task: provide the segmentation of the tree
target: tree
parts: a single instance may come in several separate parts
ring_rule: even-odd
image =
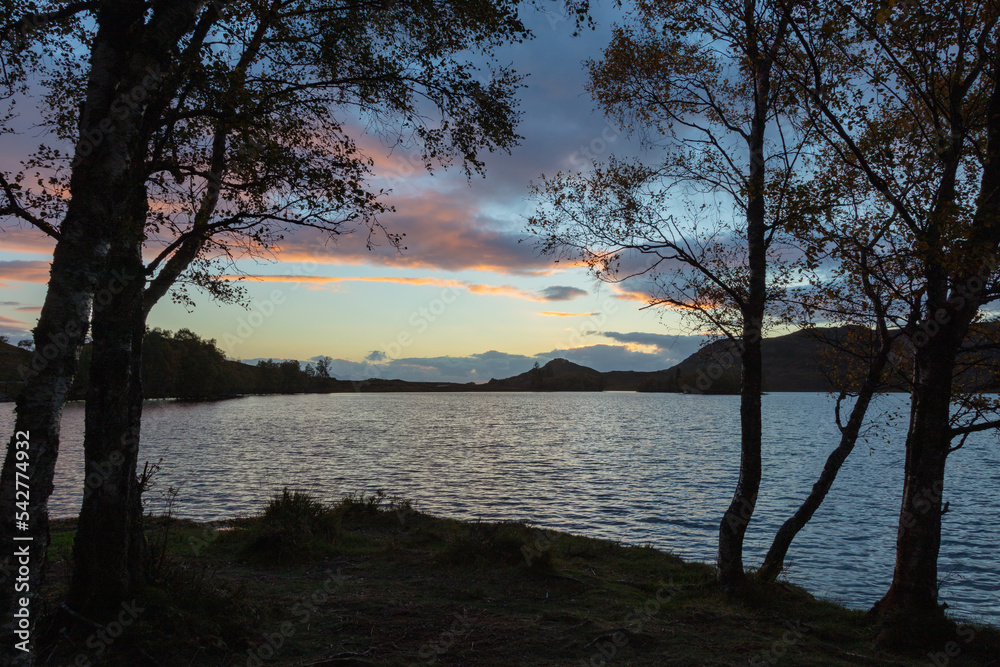
[[[664,162],[654,167],[613,158],[588,174],[559,174],[533,190],[543,205],[529,223],[529,230],[543,238],[543,251],[580,256],[600,279],[615,282],[639,276],[652,277],[652,304],[681,309],[736,342],[742,362],[740,474],[733,498],[720,523],[718,577],[725,591],[739,592],[744,581],[742,543],[755,506],[761,479],[762,333],[769,319],[780,316],[782,295],[794,264],[783,261],[779,230],[795,212],[794,202],[805,199],[797,176],[804,138],[792,131],[785,117],[787,91],[773,67],[774,55],[781,49],[790,29],[788,13],[768,2],[731,3],[704,1],[637,2],[630,26],[616,28],[600,62],[590,62],[590,91],[599,106],[629,131],[641,133],[646,145],[664,150]]]
[[[85,86],[86,100],[79,118],[79,133],[85,137],[103,137],[72,171],[68,186],[69,193],[58,229],[37,213],[46,210],[43,202],[35,209],[19,200],[20,184],[1,179],[7,202],[1,211],[33,225],[56,239],[47,294],[34,333],[35,351],[30,365],[20,370],[24,385],[17,399],[14,437],[10,440],[0,483],[0,547],[4,558],[13,553],[14,536],[31,538],[32,547],[25,590],[15,597],[12,577],[4,581],[0,595],[4,632],[4,652],[15,653],[11,624],[15,602],[26,599],[34,620],[48,545],[48,521],[46,501],[52,489],[52,476],[58,451],[60,415],[77,369],[79,353],[85,338],[99,280],[116,230],[128,227],[133,199],[122,194],[132,192],[127,158],[134,145],[137,114],[130,110],[116,132],[101,131],[102,120],[109,118],[120,91],[140,88],[147,64],[156,57],[166,58],[169,44],[186,31],[183,19],[173,11],[161,11],[155,16],[153,38],[142,42],[141,58],[131,58],[137,51],[135,26],[143,17],[142,3],[102,3],[91,40],[92,67]],[[12,3],[15,19],[3,26],[1,48],[19,64],[28,37],[52,38],[42,28],[57,25],[55,33],[86,31],[78,16],[96,7],[91,3],[58,4],[31,14],[29,3]],[[26,478],[28,525],[15,532],[15,494],[20,471]],[[28,442],[29,472],[15,469],[16,442]],[[20,631],[30,635],[31,627]]]
[[[910,421],[907,435],[903,491],[892,585],[872,611],[883,622],[883,642],[937,642],[948,629],[938,597],[937,561],[941,539],[945,462],[970,433],[999,427],[996,404],[976,394],[974,385],[955,381],[962,373],[961,356],[987,349],[982,307],[1000,296],[996,258],[1000,245],[1000,59],[997,55],[998,2],[953,0],[941,3],[843,2],[809,5],[796,13],[794,47],[780,56],[780,68],[796,86],[811,125],[828,144],[845,172],[865,181],[873,193],[869,205],[889,209],[892,236],[903,244],[909,263],[884,286],[895,295],[912,362]],[[885,244],[872,249],[884,259],[892,248]]]
[[[323,378],[330,378],[331,376],[330,372],[333,359],[328,356],[320,356],[316,362],[316,375]]]
[[[818,319],[836,328],[815,334],[830,347],[828,381],[840,391],[835,404],[835,419],[842,438],[829,455],[814,486],[796,511],[779,528],[757,574],[759,579],[773,582],[781,572],[791,543],[826,498],[842,466],[855,447],[876,394],[890,386],[906,385],[899,353],[908,316],[912,322],[913,313],[899,312],[900,292],[891,288],[894,278],[906,274],[911,257],[891,234],[891,219],[880,209],[866,207],[872,193],[866,183],[843,173],[836,159],[818,160],[819,169],[810,186],[816,203],[800,209],[799,224],[790,229],[814,264],[827,266],[823,276],[814,273],[812,283],[798,298],[804,327],[814,327]],[[856,399],[845,422],[842,417],[843,404],[850,397]]]
[[[75,570],[70,599],[77,607],[99,618],[141,580],[136,553],[141,550],[135,470],[141,410],[141,348],[146,314],[182,279],[226,298],[239,298],[224,281],[215,281],[212,258],[267,252],[288,229],[308,228],[333,235],[352,222],[379,232],[378,214],[389,208],[366,184],[373,163],[355,144],[349,122],[361,121],[392,143],[413,143],[422,153],[427,167],[459,161],[468,173],[483,171],[482,150],[508,150],[518,139],[515,131],[517,74],[491,62],[495,46],[530,36],[518,16],[518,2],[363,2],[338,5],[308,1],[147,3],[128,0],[56,3],[32,13],[33,3],[17,3],[4,36],[25,34],[24,25],[73,33],[44,79],[50,90],[46,120],[57,137],[75,144],[72,159],[53,148],[42,148],[27,164],[53,176],[40,190],[28,188],[24,173],[3,182],[7,202],[3,212],[46,231],[57,239],[49,290],[36,331],[36,362],[18,407],[17,429],[32,431],[32,498],[39,555],[46,553],[45,510],[58,443],[58,417],[97,293],[93,316],[94,347],[88,398],[85,450],[88,470],[116,452],[121,463],[85,501],[74,551]],[[11,544],[12,476],[10,453],[4,469],[2,543]],[[491,66],[481,81],[469,54]],[[160,251],[149,264],[143,264],[143,244]],[[23,54],[23,43],[8,38],[9,53]],[[587,3],[572,1],[568,3],[583,20]],[[42,351],[51,339],[60,341],[51,359]],[[68,179],[70,199],[58,194]],[[389,244],[400,240],[386,231]]]

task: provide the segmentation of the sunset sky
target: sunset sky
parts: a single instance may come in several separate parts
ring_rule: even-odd
[[[523,143],[509,155],[486,155],[487,177],[468,180],[459,169],[436,171],[432,177],[414,167],[414,154],[387,148],[358,129],[359,143],[375,161],[375,188],[392,189],[388,200],[398,211],[381,219],[392,232],[405,234],[406,251],[398,255],[384,243],[373,251],[366,250],[364,233],[327,242],[312,233],[286,238],[274,262],[242,263],[241,270],[260,279],[244,281],[254,305],[250,310],[216,304],[207,295],[193,291],[197,304],[192,313],[164,299],[151,313],[149,325],[174,330],[185,327],[206,338],[214,338],[229,357],[247,360],[272,357],[308,360],[322,354],[335,358],[334,375],[343,378],[375,377],[468,382],[513,375],[558,356],[602,370],[654,370],[669,367],[697,349],[699,337],[686,335],[675,314],[653,309],[640,311],[645,301],[620,287],[598,284],[580,267],[561,267],[541,255],[523,230],[530,210],[527,185],[541,175],[588,167],[591,155],[639,154],[638,143],[624,136],[599,113],[584,88],[583,59],[597,57],[608,40],[616,11],[608,6],[596,7],[597,30],[572,37],[573,22],[557,13],[529,15],[536,39],[502,50],[499,60],[528,75],[521,97]],[[52,245],[45,236],[7,221],[0,228],[0,333],[16,340],[27,337],[43,300]],[[39,129],[0,138],[0,166],[9,174],[40,140]]]

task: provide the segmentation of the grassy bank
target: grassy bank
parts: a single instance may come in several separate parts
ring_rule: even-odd
[[[933,665],[1000,665],[1000,631],[976,626],[957,628],[954,644],[904,655],[882,653],[873,647],[874,631],[863,614],[817,599],[791,584],[757,585],[744,602],[727,601],[714,583],[712,568],[646,548],[540,530],[518,523],[464,523],[425,515],[384,497],[350,498],[331,509],[298,494],[284,494],[257,517],[231,522],[222,529],[184,521],[151,519],[149,531],[156,582],[106,626],[89,625],[57,609],[67,582],[73,523],[55,523],[46,595],[49,609],[40,626],[40,665],[432,665]]]

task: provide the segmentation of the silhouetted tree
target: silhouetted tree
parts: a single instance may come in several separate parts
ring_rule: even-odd
[[[938,597],[937,563],[940,545],[946,458],[973,432],[998,428],[998,404],[957,383],[963,353],[990,349],[982,308],[1000,297],[997,260],[1000,243],[1000,61],[997,51],[999,3],[956,0],[934,3],[837,2],[806,6],[795,14],[793,45],[779,57],[779,68],[794,86],[810,125],[827,142],[844,178],[865,182],[867,208],[887,210],[883,241],[869,248],[869,267],[885,263],[892,269],[872,276],[897,305],[888,315],[900,323],[912,367],[910,422],[907,435],[903,491],[892,585],[873,610],[883,621],[882,639],[891,642],[937,642],[948,629]],[[900,252],[906,262],[891,264]]]
[[[740,474],[733,498],[720,523],[718,561],[720,582],[728,592],[740,590],[744,580],[742,548],[744,535],[756,504],[761,475],[762,333],[769,313],[774,316],[791,268],[780,256],[779,232],[805,193],[797,188],[803,138],[786,117],[788,91],[772,66],[790,31],[790,18],[778,3],[752,0],[738,3],[681,0],[664,2],[638,2],[628,25],[616,28],[601,61],[589,63],[589,90],[598,104],[617,123],[639,134],[647,146],[663,150],[663,161],[656,165],[611,158],[588,174],[558,175],[533,190],[543,205],[529,223],[529,230],[543,237],[544,251],[577,255],[603,280],[616,282],[641,275],[655,278],[649,303],[680,309],[734,340],[742,360]],[[705,224],[712,200],[721,202],[718,219]]]
[[[93,311],[94,344],[84,445],[88,471],[116,452],[123,461],[104,484],[85,498],[75,548],[70,603],[96,619],[106,615],[142,580],[135,554],[142,549],[135,467],[141,409],[141,349],[147,313],[183,277],[223,298],[238,298],[228,282],[214,280],[208,256],[264,252],[289,228],[314,228],[330,235],[348,221],[379,229],[376,215],[387,207],[365,184],[373,162],[356,147],[347,123],[359,117],[394,142],[414,141],[428,166],[459,160],[469,172],[482,170],[481,150],[507,150],[516,142],[514,96],[519,76],[499,66],[483,81],[465,58],[475,51],[490,61],[495,46],[529,36],[517,14],[522,2],[372,1],[339,5],[303,0],[276,0],[266,3],[189,0],[151,5],[135,0],[70,3],[12,2],[1,37],[9,63],[43,65],[24,58],[25,46],[42,42],[57,64],[46,71],[50,111],[44,116],[57,136],[74,144],[73,159],[44,146],[27,164],[41,169],[63,167],[41,191],[26,188],[23,173],[2,182],[6,202],[0,211],[37,227],[57,239],[49,288],[35,334],[36,352],[17,411],[17,431],[30,431],[32,533],[39,559],[32,569],[32,595],[36,594],[47,545],[46,505],[57,451],[59,413],[76,371],[76,361]],[[12,536],[14,439],[10,442],[0,497],[0,544],[9,547]],[[149,265],[143,264],[143,242],[148,239],[161,250]],[[1,605],[8,619],[13,590],[7,583]],[[586,2],[568,1],[575,11],[585,12]],[[51,40],[56,31],[73,39]]]

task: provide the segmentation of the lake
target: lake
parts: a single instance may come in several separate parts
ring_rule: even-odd
[[[274,491],[286,485],[331,501],[348,492],[381,490],[411,499],[421,512],[463,519],[525,519],[541,526],[636,544],[648,543],[688,559],[714,563],[719,520],[733,493],[739,462],[738,396],[618,393],[384,393],[249,397],[210,403],[146,402],[140,462],[164,460],[150,499],[152,511],[161,510],[167,487],[178,489],[175,515],[210,521],[255,512]],[[882,395],[873,410],[898,416],[893,426],[868,432],[845,464],[827,500],[790,548],[787,578],[823,598],[866,609],[884,593],[891,580],[902,482],[907,396]],[[940,562],[941,594],[952,615],[1000,625],[1000,502],[1000,448],[995,434],[977,434],[949,458],[945,495],[951,510],[945,516]],[[776,530],[806,496],[839,436],[833,420],[833,399],[822,393],[779,393],[764,397],[764,475],[757,509],[748,531],[744,557],[748,566],[758,566]],[[50,511],[57,519],[76,515],[82,495],[83,404],[72,403],[64,411],[63,439]],[[0,424],[7,435],[12,432],[13,405],[0,405]]]

